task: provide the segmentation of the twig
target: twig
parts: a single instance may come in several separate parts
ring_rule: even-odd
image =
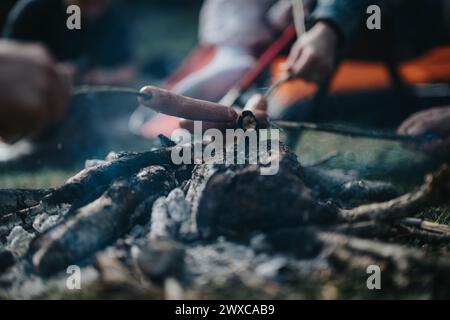
[[[351,223],[334,226],[328,228],[329,232],[341,233],[350,236],[365,238],[370,238],[385,237],[389,236],[393,234],[392,227],[388,224],[372,221],[368,221],[366,222],[360,222],[352,224]]]
[[[412,227],[436,233],[449,235],[450,237],[450,226],[432,222],[427,221],[415,218],[406,218],[400,221],[401,224],[410,227]]]
[[[424,184],[419,189],[392,200],[385,202],[365,205],[349,210],[341,210],[340,213],[343,219],[350,222],[374,220],[381,221],[397,221],[423,209],[427,206],[447,199],[450,192],[450,168],[445,164],[438,172],[428,175]]]
[[[446,243],[446,244],[450,243],[450,235],[448,234],[444,234],[432,232],[425,230],[413,227],[411,227],[401,223],[400,222],[397,226],[402,230],[406,232],[407,232],[407,236],[411,236],[427,243],[439,244]]]

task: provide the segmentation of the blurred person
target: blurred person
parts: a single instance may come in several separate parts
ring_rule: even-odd
[[[6,22],[7,17],[10,11],[18,0],[3,0],[1,1],[0,2],[0,34],[2,33],[4,26]]]
[[[428,154],[446,161],[450,161],[450,106],[445,106],[443,107],[438,107],[415,113],[402,123],[398,130],[398,133],[413,136],[419,136],[425,134],[431,134],[436,135],[436,138],[426,143],[419,145],[406,145],[410,148],[419,150]]]
[[[352,46],[366,30],[365,22],[368,16],[366,12],[369,5],[376,4],[382,8],[382,15],[387,14],[389,20],[383,19],[392,34],[394,59],[406,59],[422,54],[436,46],[450,43],[450,0],[431,1],[421,0],[396,0],[386,1],[354,0],[339,0],[329,1],[321,0],[311,15],[312,27],[306,34],[297,40],[290,53],[287,64],[287,70],[296,76],[308,81],[319,83],[325,80],[335,67],[335,61],[339,48]],[[401,134],[405,134],[414,136],[429,133],[437,134],[438,138],[422,145],[412,145],[408,147],[421,150],[431,155],[450,160],[450,106],[430,109],[414,114],[404,121],[397,131]]]
[[[60,73],[46,49],[39,45],[33,44],[22,44],[10,41],[0,40],[0,140],[8,142],[13,142],[23,137],[36,135],[62,118],[67,108],[70,97],[70,87],[64,75]]]
[[[165,81],[164,87],[177,93],[195,98],[212,101],[219,101],[226,93],[234,85],[252,68],[261,52],[288,26],[292,19],[291,8],[291,0],[205,0],[200,11],[198,45],[177,71]],[[154,138],[160,133],[169,134],[178,126],[179,120],[173,117],[158,115],[150,121],[146,121],[154,115],[145,109],[140,108],[135,112],[130,121],[131,130],[148,138]]]
[[[364,45],[370,51],[378,53],[380,48],[374,47],[379,44],[367,43],[375,33],[382,34],[387,40],[380,45],[386,46],[391,45],[393,58],[397,61],[413,58],[425,53],[435,46],[448,43],[450,39],[450,0],[438,0],[434,1],[418,0],[319,0],[308,19],[310,28],[306,34],[298,39],[290,53],[287,65],[287,69],[296,76],[312,82],[322,82],[333,70],[338,50],[345,48],[345,53],[355,54],[355,48]],[[380,30],[369,30],[366,25],[366,21],[369,17],[367,10],[370,5],[378,5],[381,10],[382,24]],[[369,55],[368,51],[363,53]],[[361,52],[356,52],[361,56]]]
[[[129,31],[119,12],[110,0],[20,0],[10,13],[4,32],[6,38],[24,41],[39,42],[45,45],[58,62],[69,72],[73,74],[76,82],[91,84],[125,84],[131,82],[135,76],[135,71],[131,64],[131,47],[129,41]],[[69,5],[78,5],[81,10],[81,30],[69,30],[66,24],[69,14],[65,11]]]
[[[255,63],[258,56],[291,21],[291,0],[206,0],[201,8],[199,22],[199,46],[183,66],[171,77],[166,81],[166,86],[177,93],[197,98],[213,101],[219,101],[226,93]]]

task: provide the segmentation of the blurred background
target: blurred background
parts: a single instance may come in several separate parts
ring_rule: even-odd
[[[41,138],[46,142],[33,141],[33,146],[27,141],[12,145],[0,144],[0,188],[34,188],[58,186],[84,166],[84,160],[92,158],[104,158],[110,150],[123,151],[138,151],[148,149],[155,145],[151,141],[129,131],[129,118],[138,105],[137,100],[133,97],[112,94],[92,97],[78,97],[75,102],[80,111],[75,114],[69,124],[65,124],[64,132],[54,139]],[[157,85],[174,70],[195,45],[197,41],[198,18],[202,0],[135,0],[129,1],[119,0],[114,2],[122,14],[130,31],[131,41],[132,62],[138,71],[136,79],[131,86],[138,89],[145,84]],[[0,30],[4,28],[7,16],[18,0],[1,0],[0,5]]]
[[[156,114],[147,109],[135,111],[138,105],[136,97],[112,93],[104,95],[82,95],[73,99],[70,114],[66,121],[35,138],[21,141],[11,145],[0,144],[0,188],[41,188],[56,187],[82,168],[88,159],[103,159],[110,151],[142,151],[154,146],[159,142],[142,136],[138,129]],[[126,86],[137,89],[148,84],[161,85],[166,78],[174,72],[198,44],[199,15],[203,0],[135,0],[131,1],[117,0],[116,5],[128,30],[132,65],[137,71],[133,81]],[[297,145],[297,153],[302,163],[309,164],[320,162],[322,167],[356,172],[363,177],[389,180],[394,179],[408,187],[422,180],[423,173],[434,166],[424,154],[407,150],[398,142],[360,138],[355,139],[327,133],[305,132]],[[329,102],[332,107],[320,111],[320,115],[344,122],[351,118],[356,121],[360,114],[363,126],[375,125],[393,130],[400,122],[386,124],[386,114],[401,104],[411,107],[410,101],[391,91],[380,93],[377,85],[389,83],[389,76],[386,70],[381,71],[378,66],[355,64],[348,64],[338,76],[342,87],[347,87],[346,80],[371,92],[345,94],[338,99],[334,97]],[[291,105],[311,94],[311,86],[302,82],[280,90],[280,104]],[[275,61],[272,66],[255,85],[260,92],[269,85],[271,78],[279,74],[280,62]],[[5,29],[7,17],[17,0],[1,0],[0,5],[0,28]],[[150,124],[152,133],[157,132],[162,122],[155,121]],[[442,102],[435,99],[424,104],[435,105]],[[415,72],[417,65],[405,66]]]

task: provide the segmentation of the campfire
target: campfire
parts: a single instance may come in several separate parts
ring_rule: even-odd
[[[121,294],[133,297],[161,298],[200,297],[219,292],[225,297],[227,290],[243,288],[243,293],[256,292],[265,297],[291,297],[295,289],[282,292],[281,287],[293,288],[304,279],[330,280],[337,274],[352,274],[366,280],[366,266],[378,265],[384,273],[383,285],[398,289],[420,288],[417,276],[431,286],[436,297],[444,296],[448,285],[446,274],[450,265],[450,260],[392,241],[399,233],[430,244],[448,242],[450,238],[450,227],[418,220],[413,216],[425,207],[445,201],[450,193],[450,170],[446,167],[426,177],[424,184],[413,192],[400,196],[392,185],[382,182],[366,181],[301,165],[294,154],[282,142],[278,153],[280,167],[277,175],[260,175],[263,164],[213,164],[173,165],[170,154],[177,146],[169,138],[161,137],[162,147],[142,153],[112,153],[104,160],[88,161],[85,169],[55,190],[3,190],[0,195],[0,289],[5,297],[47,297],[59,291],[68,293],[64,286],[69,266],[80,266],[84,286],[100,288],[100,297],[108,297],[119,287]]]

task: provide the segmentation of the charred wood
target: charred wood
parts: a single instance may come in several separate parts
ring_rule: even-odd
[[[398,196],[398,193],[392,184],[386,182],[362,180],[344,173],[339,170],[333,170],[327,171],[309,167],[304,167],[305,180],[305,184],[314,190],[318,192],[321,198],[331,198],[342,206],[349,208],[358,205],[389,200]]]
[[[56,190],[48,196],[43,199],[44,202],[50,205],[62,203],[67,203],[72,204],[75,200],[79,203],[85,204],[93,200],[107,189],[110,183],[115,180],[132,176],[143,168],[153,165],[172,165],[170,148],[168,149],[160,149],[141,153],[121,155],[109,161],[85,169],[70,179],[60,188]]]
[[[174,173],[159,166],[151,166],[142,170],[130,180],[115,182],[102,196],[93,202],[79,209],[77,213],[43,234],[32,243],[29,253],[33,264],[38,272],[44,275],[48,275],[60,270],[65,267],[86,258],[111,243],[131,228],[136,218],[132,214],[139,204],[151,195],[156,198],[167,193],[175,187]]]
[[[336,211],[334,207],[321,203],[315,198],[313,193],[303,182],[303,171],[295,157],[285,146],[281,145],[279,156],[279,170],[277,174],[266,176],[261,174],[261,167],[257,165],[248,165],[214,166],[213,170],[205,168],[197,169],[207,171],[208,178],[193,177],[201,183],[191,183],[191,187],[203,190],[198,201],[198,206],[193,208],[194,220],[198,231],[201,237],[208,238],[223,235],[234,238],[241,238],[258,231],[263,232],[290,227],[315,224],[329,224],[336,220]],[[195,170],[194,174],[198,174]]]
[[[20,189],[11,189],[9,190],[0,190],[0,218],[6,214],[12,213],[17,211],[37,205],[43,197],[47,195],[53,191],[49,190],[42,190]]]

